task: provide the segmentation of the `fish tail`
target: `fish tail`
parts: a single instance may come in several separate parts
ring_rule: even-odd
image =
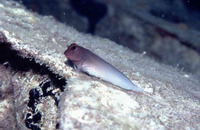
[[[144,90],[143,89],[138,87],[139,86],[134,85],[134,87],[130,90],[137,92],[143,93],[147,93],[149,94],[151,93]]]

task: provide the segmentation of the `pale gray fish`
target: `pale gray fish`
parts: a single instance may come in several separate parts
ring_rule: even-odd
[[[121,72],[113,66],[95,54],[89,50],[80,46],[79,46],[74,43],[69,46],[68,47],[68,48],[64,53],[67,58],[74,64],[79,71],[82,71],[89,74],[89,75],[97,77],[103,80],[111,83],[119,87],[124,89],[133,91],[138,92],[143,92],[148,93],[131,82],[132,81],[128,78]]]

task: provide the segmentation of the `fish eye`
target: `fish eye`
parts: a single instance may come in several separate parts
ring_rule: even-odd
[[[74,46],[70,49],[73,50],[77,49],[76,48],[76,46]]]

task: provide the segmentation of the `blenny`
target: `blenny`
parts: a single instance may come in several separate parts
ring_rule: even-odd
[[[64,53],[66,57],[67,58],[72,62],[77,70],[80,71],[84,72],[92,76],[98,77],[99,78],[103,80],[111,83],[123,89],[137,92],[141,92],[148,93],[131,82],[132,81],[121,72],[113,66],[89,50],[78,45],[74,43],[70,45]]]

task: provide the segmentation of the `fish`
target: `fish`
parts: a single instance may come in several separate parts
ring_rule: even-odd
[[[87,49],[76,44],[77,43],[72,43],[67,49],[64,53],[65,57],[71,62],[73,63],[75,69],[82,72],[89,74],[91,76],[93,76],[101,79],[105,81],[113,84],[123,89],[131,91],[144,93],[148,93],[149,92],[145,91],[141,88],[140,88],[136,85],[126,76],[116,68],[112,65],[94,53]]]

